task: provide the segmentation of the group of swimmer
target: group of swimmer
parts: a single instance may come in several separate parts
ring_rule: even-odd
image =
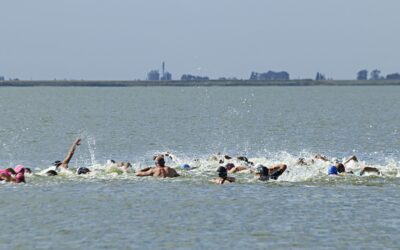
[[[256,164],[244,156],[239,156],[234,158],[227,155],[218,154],[210,158],[220,165],[217,169],[217,178],[210,180],[211,183],[220,184],[231,183],[235,182],[235,178],[227,175],[232,173],[246,172],[253,173],[256,179],[260,181],[277,180],[287,169],[287,165],[283,163],[278,164],[267,167],[259,163]],[[149,176],[165,178],[172,178],[180,176],[175,169],[166,165],[165,158],[173,158],[172,154],[168,153],[160,153],[153,157],[155,166],[145,168],[137,171],[136,176],[141,177]],[[32,173],[31,169],[27,168],[22,165],[18,165],[14,168],[8,168],[4,170],[0,170],[0,181],[16,183],[25,183],[25,173]],[[68,165],[81,141],[78,137],[74,142],[68,152],[63,162],[58,160],[52,164],[54,169],[46,170],[45,176],[56,176],[61,171],[69,169]],[[345,165],[352,161],[358,162],[357,157],[353,155],[342,163],[336,160],[335,164],[330,166],[327,174],[330,176],[337,176],[347,174],[353,174],[353,171],[346,171]],[[319,154],[309,159],[299,158],[295,165],[304,166],[308,166],[313,164],[317,161],[330,162],[325,156]],[[128,162],[116,162],[110,159],[107,163],[108,166],[112,166],[126,172],[133,166]],[[366,172],[380,174],[380,172],[377,168],[368,166],[363,166],[359,175],[364,175]],[[77,169],[76,174],[80,175],[88,174],[92,171],[84,166]],[[182,170],[189,170],[196,169],[187,164],[183,164],[180,166]],[[240,162],[237,166],[232,161]]]

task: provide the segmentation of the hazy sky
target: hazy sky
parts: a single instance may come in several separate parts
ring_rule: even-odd
[[[175,79],[186,73],[209,76],[213,78],[224,76],[228,77],[249,78],[251,71],[287,70],[293,78],[314,78],[317,70],[335,79],[353,79],[359,69],[381,69],[383,74],[400,72],[400,0],[394,0],[187,0],[0,0],[0,75],[25,79],[144,79],[150,69],[160,69],[163,60]]]

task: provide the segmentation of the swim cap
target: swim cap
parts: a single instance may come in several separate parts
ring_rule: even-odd
[[[337,163],[336,166],[338,173],[342,173],[345,172],[345,166],[341,163]]]
[[[90,171],[88,168],[84,167],[80,167],[77,171],[77,173],[78,175],[85,174],[89,173]]]
[[[256,164],[259,165],[256,169],[255,173],[258,174],[262,175],[263,176],[268,176],[268,168],[267,168],[264,166],[260,164]]]
[[[226,178],[227,176],[227,169],[225,167],[221,166],[217,169],[218,175],[218,176],[222,178]]]
[[[25,172],[25,167],[22,165],[17,165],[14,170],[16,170],[14,171],[18,174],[20,173],[24,174]]]
[[[155,164],[160,166],[164,166],[165,162],[164,157],[160,155],[156,157],[155,160]]]
[[[335,166],[330,166],[328,170],[328,175],[338,175],[337,167]]]
[[[50,170],[46,172],[46,175],[49,176],[54,176],[58,175],[56,171],[52,170]]]
[[[232,163],[227,163],[225,166],[225,167],[228,171],[235,167],[236,166]]]
[[[190,165],[188,164],[183,164],[179,167],[184,170],[189,170],[190,169]]]

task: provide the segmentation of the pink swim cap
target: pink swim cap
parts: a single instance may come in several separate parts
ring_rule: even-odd
[[[25,172],[25,167],[22,165],[17,165],[14,170],[16,170],[14,171],[18,174],[20,173],[24,174]]]

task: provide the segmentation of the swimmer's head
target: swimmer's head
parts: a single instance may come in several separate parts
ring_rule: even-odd
[[[337,172],[340,173],[344,173],[345,171],[345,167],[342,163],[338,163],[336,164]]]
[[[165,161],[163,156],[160,155],[156,157],[155,160],[155,165],[157,166],[164,167],[165,165]]]
[[[25,173],[31,174],[32,172],[30,168],[25,168]]]
[[[26,169],[25,168],[23,165],[17,165],[14,170],[15,170],[16,174],[22,173],[23,174],[24,174]]]
[[[225,166],[225,167],[228,171],[234,168],[236,166],[232,163],[227,163]]]
[[[328,170],[328,175],[338,175],[338,171],[336,166],[330,166]]]
[[[25,167],[22,165],[17,165],[14,170],[15,170],[16,175],[15,177],[16,183],[19,183],[24,182],[25,184],[25,175],[24,177],[25,171]]]
[[[225,167],[221,166],[217,169],[218,176],[221,178],[227,178],[227,169]]]
[[[58,160],[52,163],[52,165],[56,167],[59,167],[62,163],[62,162]]]
[[[79,175],[83,174],[87,174],[91,171],[87,168],[85,167],[80,167],[79,169],[78,167],[77,174]]]
[[[268,174],[268,168],[260,164],[257,164],[257,166],[255,172],[257,175],[264,176],[268,176],[269,172]]]
[[[46,175],[49,176],[54,176],[58,175],[56,171],[54,170],[50,170],[46,172]]]
[[[190,165],[185,163],[186,164],[181,164],[180,168],[183,170],[189,170],[190,169]]]

